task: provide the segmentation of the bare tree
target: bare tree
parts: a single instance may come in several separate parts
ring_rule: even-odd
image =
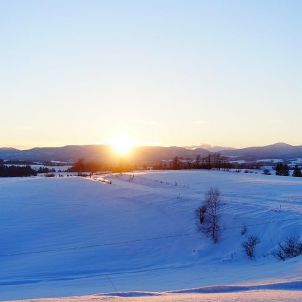
[[[214,243],[217,243],[219,239],[220,223],[220,218],[219,214],[222,205],[220,197],[220,191],[215,188],[210,188],[208,192],[205,195],[205,199],[203,205],[198,209],[199,213],[199,221],[202,232],[212,239]]]

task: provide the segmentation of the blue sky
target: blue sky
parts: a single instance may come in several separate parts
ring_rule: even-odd
[[[106,143],[118,137],[129,137],[138,144],[181,145],[193,145],[208,143],[216,145],[241,146],[260,145],[283,141],[294,144],[302,144],[300,132],[302,107],[302,35],[302,1],[196,1],[143,0],[139,1],[94,1],[90,0],[30,1],[2,0],[0,4],[0,70],[1,90],[0,145],[22,147]]]

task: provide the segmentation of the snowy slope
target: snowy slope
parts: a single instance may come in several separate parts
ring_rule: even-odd
[[[284,177],[205,171],[177,171],[167,172],[137,173],[132,182],[129,175],[113,175],[106,178],[113,180],[111,185],[91,179],[77,178],[46,178],[0,179],[0,186],[0,240],[1,244],[0,299],[22,299],[26,298],[80,295],[103,292],[146,291],[163,291],[219,285],[246,284],[258,284],[296,281],[301,274],[302,257],[280,263],[271,254],[279,241],[291,234],[301,235],[302,226],[302,183],[300,179]],[[210,186],[216,186],[221,190],[224,203],[223,224],[224,231],[220,243],[215,245],[196,231],[194,211],[202,201],[204,194]],[[241,244],[245,237],[239,233],[244,223],[248,225],[248,234],[257,234],[261,240],[255,261],[248,260],[242,252]]]

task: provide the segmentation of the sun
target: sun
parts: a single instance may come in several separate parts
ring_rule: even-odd
[[[131,151],[133,149],[134,145],[133,141],[130,138],[126,137],[120,137],[115,139],[111,142],[111,146],[115,152],[119,155],[128,155]]]

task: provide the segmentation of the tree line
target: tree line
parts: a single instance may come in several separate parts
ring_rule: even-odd
[[[37,174],[38,173],[29,166],[10,166],[4,165],[4,161],[2,160],[0,160],[0,177],[17,177],[36,176]]]
[[[279,176],[290,176],[290,168],[287,164],[280,162],[276,164],[275,170],[275,174]],[[297,165],[296,164],[291,175],[294,177],[302,177],[302,175],[301,168]]]
[[[229,162],[227,158],[222,156],[218,153],[214,153],[202,158],[199,154],[195,159],[186,159],[176,156],[171,160],[161,161],[149,163],[130,163],[125,160],[118,163],[114,165],[106,164],[99,162],[90,162],[80,159],[72,165],[68,172],[96,172],[103,171],[124,172],[136,170],[144,170],[148,169],[157,170],[172,170],[195,169],[216,169],[220,170],[239,169],[257,169],[261,166],[257,163],[246,163],[242,164]]]

